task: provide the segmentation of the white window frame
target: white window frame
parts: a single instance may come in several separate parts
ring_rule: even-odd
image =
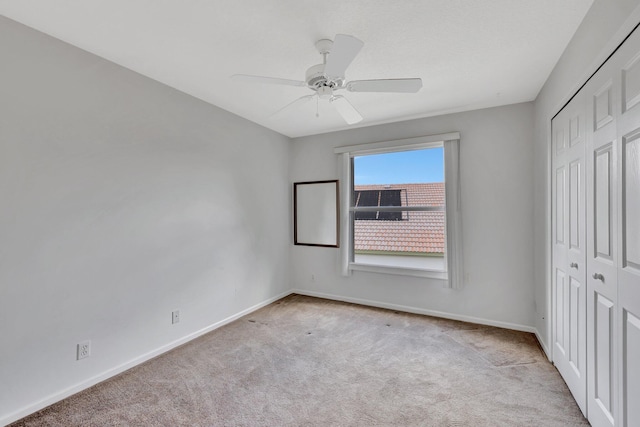
[[[432,135],[406,139],[338,147],[334,148],[334,153],[341,156],[342,177],[341,181],[341,204],[349,209],[340,209],[341,233],[341,270],[343,275],[350,276],[353,271],[366,271],[370,272],[430,278],[445,281],[447,287],[456,289],[461,288],[463,267],[462,258],[462,229],[461,216],[459,150],[460,133],[455,132],[444,134]],[[440,146],[444,146],[445,198],[446,209],[445,220],[446,236],[445,243],[446,271],[440,271],[412,268],[353,263],[353,229],[351,225],[352,210],[350,198],[353,190],[352,175],[352,158],[365,155],[433,148]]]

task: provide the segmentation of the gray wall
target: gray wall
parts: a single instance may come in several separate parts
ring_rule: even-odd
[[[398,308],[415,312],[427,313],[533,331],[534,314],[532,255],[533,226],[532,165],[533,103],[525,103],[500,107],[293,139],[291,158],[291,181],[306,181],[339,178],[341,171],[338,156],[333,153],[333,147],[399,139],[457,131],[461,132],[460,159],[463,215],[463,243],[465,282],[461,291],[444,288],[442,281],[355,271],[351,277],[343,277],[339,271],[338,249],[292,246],[291,269],[291,285],[305,293]]]
[[[0,424],[27,413],[173,345],[207,327],[288,291],[288,262],[290,190],[287,174],[290,139],[0,16],[0,402]],[[92,357],[75,361],[76,342],[92,340]],[[181,309],[181,323],[171,326],[171,310]]]

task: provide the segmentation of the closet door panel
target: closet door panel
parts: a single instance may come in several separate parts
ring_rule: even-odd
[[[593,95],[594,110],[594,130],[598,130],[602,128],[613,120],[612,84],[610,80]]]
[[[636,31],[619,50],[622,64],[618,70],[622,83],[623,98],[621,104],[622,109],[618,123],[618,136],[619,152],[617,158],[619,177],[617,192],[619,201],[618,226],[618,249],[619,255],[616,263],[618,268],[618,287],[619,305],[617,313],[619,320],[618,330],[620,337],[620,379],[618,388],[620,396],[619,403],[620,425],[629,427],[640,425],[640,358],[640,31]]]
[[[619,297],[621,302],[622,336],[621,402],[621,410],[623,422],[622,426],[640,426],[640,409],[638,403],[640,399],[640,128],[622,136],[621,174],[622,182],[620,193],[622,201],[621,206],[621,263],[619,271]],[[636,115],[634,123],[640,127],[640,112],[636,112],[635,108],[627,112]]]
[[[587,114],[591,119],[587,137],[588,156],[587,171],[587,207],[586,211],[587,235],[586,285],[587,289],[587,348],[588,418],[594,427],[616,425],[617,409],[617,357],[616,312],[617,304],[616,267],[615,263],[616,251],[616,166],[615,162],[617,130],[616,118],[619,113],[620,81],[613,78],[615,68],[610,64],[602,69],[602,73],[595,76],[584,89],[587,94]]]
[[[553,332],[553,361],[572,393],[582,411],[586,412],[586,292],[585,285],[586,277],[585,260],[586,256],[585,205],[585,172],[585,138],[587,122],[585,112],[584,98],[577,95],[552,122],[553,148],[553,168],[552,185],[554,189],[554,196],[552,201],[553,265],[553,311],[554,315]]]
[[[637,219],[640,218],[640,129],[630,134],[623,137],[623,185],[622,189],[623,213],[622,223],[623,227],[622,233],[623,247],[623,268],[630,268],[637,271],[640,270],[640,221]]]
[[[555,176],[555,191],[556,195],[554,208],[555,212],[555,241],[556,245],[563,245],[565,241],[565,232],[564,228],[565,220],[565,190],[566,177],[565,168],[564,165],[557,168]],[[557,246],[555,250],[559,250],[559,246]]]
[[[584,339],[581,335],[580,326],[584,323],[583,319],[585,316],[586,307],[580,304],[584,301],[584,292],[582,284],[574,277],[570,277],[569,294],[569,335],[570,339],[568,360],[575,376],[579,378],[583,376],[582,372],[585,368],[582,356],[584,349],[580,346],[583,346]]]
[[[625,379],[623,383],[623,402],[625,426],[636,426],[640,425],[640,407],[637,403],[640,398],[640,363],[637,362],[640,360],[640,318],[633,314],[625,310],[623,318],[623,370],[622,374]]]
[[[595,320],[595,332],[596,350],[594,355],[596,368],[595,373],[593,393],[598,409],[602,411],[608,421],[613,424],[613,404],[614,388],[613,386],[615,373],[613,366],[614,318],[614,303],[601,295],[596,295]]]
[[[582,229],[583,225],[584,209],[581,208],[581,200],[583,197],[581,190],[583,185],[582,182],[582,163],[583,159],[577,159],[570,163],[569,168],[569,241],[570,249],[574,251],[581,251],[583,243],[581,239],[583,234]]]
[[[568,323],[565,317],[566,284],[566,275],[563,270],[558,268],[556,269],[555,292],[556,309],[555,312],[555,333],[554,344],[556,348],[562,355],[564,357],[566,353],[565,348],[566,347],[565,340],[567,324]]]
[[[616,340],[615,335],[615,302],[616,298],[615,277],[615,267],[613,263],[612,236],[613,229],[612,220],[614,216],[613,195],[613,171],[612,158],[613,142],[606,142],[593,152],[593,185],[591,189],[593,204],[592,239],[589,267],[592,271],[590,279],[593,305],[593,329],[588,328],[591,345],[593,349],[592,353],[594,378],[589,381],[590,387],[591,403],[588,411],[594,425],[614,425],[615,402],[616,366],[614,357]],[[605,282],[593,277],[593,274],[601,274],[609,279]]]
[[[623,331],[623,355],[624,359],[622,372],[625,379],[623,383],[623,390],[624,426],[635,426],[640,425],[640,407],[637,403],[640,396],[640,363],[638,363],[640,356],[640,318],[625,310],[624,316]]]
[[[593,173],[594,183],[594,198],[595,212],[593,236],[594,236],[594,256],[603,260],[612,261],[612,239],[613,225],[612,218],[614,217],[613,208],[611,204],[612,194],[612,143],[610,143],[595,151],[594,156],[594,169]]]
[[[640,102],[640,55],[637,54],[628,61],[628,62],[622,69],[622,79],[623,111],[626,112],[632,108]]]

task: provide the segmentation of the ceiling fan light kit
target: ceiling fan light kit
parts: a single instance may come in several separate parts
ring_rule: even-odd
[[[372,92],[413,93],[418,92],[422,86],[421,78],[386,79],[345,81],[345,72],[365,44],[354,36],[338,34],[333,41],[328,39],[322,39],[316,42],[315,47],[323,57],[323,63],[315,65],[307,69],[304,81],[238,74],[232,76],[232,78],[247,82],[306,87],[316,94],[303,96],[299,98],[277,111],[272,116],[290,108],[305,103],[314,97],[328,101],[348,124],[354,124],[363,120],[362,116],[344,96],[334,94],[335,92],[343,89],[349,92]]]

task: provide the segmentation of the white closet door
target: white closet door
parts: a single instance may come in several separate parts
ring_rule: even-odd
[[[588,409],[588,418],[594,427],[614,426],[617,418],[617,373],[618,345],[616,311],[618,302],[617,287],[617,207],[616,183],[617,173],[617,147],[616,120],[618,116],[619,82],[613,78],[613,64],[608,63],[584,88],[587,100],[587,113],[590,122],[587,131],[588,159],[587,224],[588,246],[587,255],[587,309]]]
[[[640,104],[640,32],[636,33],[625,44],[620,51],[622,62],[618,72],[621,83],[621,113],[618,125],[618,135],[619,151],[618,160],[619,182],[617,194],[619,199],[619,237],[618,248],[619,253],[618,270],[619,303],[618,314],[620,323],[619,330],[621,358],[619,372],[621,376],[619,387],[620,426],[640,426]]]
[[[565,380],[582,411],[586,414],[586,295],[585,188],[585,111],[583,98],[580,94],[574,98],[552,122],[552,131],[554,138],[554,172],[553,183],[555,191],[552,225],[554,236],[554,338],[553,361]]]
[[[594,427],[640,427],[640,30],[636,30],[552,122],[552,174],[553,322],[553,360],[583,412]]]

